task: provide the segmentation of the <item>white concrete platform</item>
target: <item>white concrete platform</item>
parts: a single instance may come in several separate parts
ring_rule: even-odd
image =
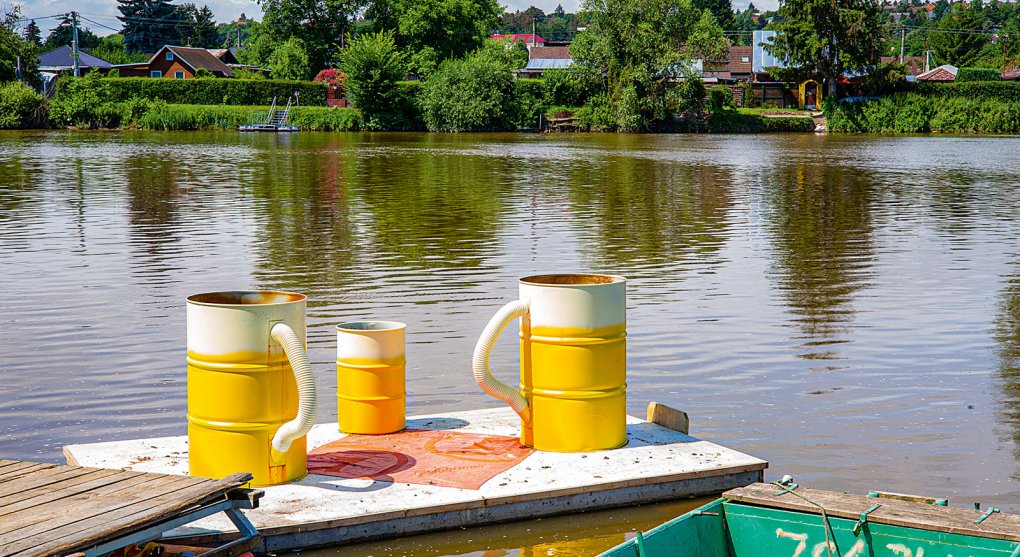
[[[620,449],[588,453],[550,453],[537,451],[512,468],[486,482],[479,490],[310,475],[295,483],[265,488],[260,508],[244,512],[263,535],[262,551],[276,551],[345,543],[490,523],[711,494],[761,481],[766,461],[632,417],[628,417],[628,444]],[[68,463],[83,466],[187,475],[187,436],[65,446]],[[456,429],[463,432],[515,436],[519,431],[519,418],[508,408],[501,408],[408,418],[408,429]],[[226,537],[235,530],[228,520],[210,517],[173,533],[209,540]],[[343,437],[335,422],[316,425],[307,437],[309,450]]]

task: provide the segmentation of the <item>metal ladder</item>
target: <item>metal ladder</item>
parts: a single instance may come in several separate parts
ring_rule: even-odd
[[[289,112],[291,108],[291,100],[290,97],[284,110],[274,110],[271,108],[270,112],[271,116],[268,123],[277,126],[286,126],[289,119]],[[274,108],[275,106],[275,97],[274,99]]]

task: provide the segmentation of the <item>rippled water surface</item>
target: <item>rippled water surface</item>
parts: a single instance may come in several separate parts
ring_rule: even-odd
[[[60,462],[62,444],[185,433],[184,298],[191,293],[228,289],[287,289],[308,294],[309,343],[321,393],[335,390],[333,323],[354,319],[395,319],[408,323],[408,412],[417,414],[498,406],[478,389],[470,374],[470,353],[481,328],[496,308],[516,297],[516,278],[538,272],[601,271],[628,276],[628,409],[639,416],[653,399],[690,412],[695,434],[771,461],[770,479],[788,473],[815,487],[860,492],[873,488],[951,497],[959,505],[977,501],[1020,513],[1020,194],[1020,138],[761,136],[299,134],[292,136],[180,133],[2,132],[0,144],[0,457]],[[517,365],[511,334],[492,359],[498,375],[510,382]],[[320,400],[320,421],[335,413],[335,397]],[[471,553],[469,541],[456,548],[405,553]]]

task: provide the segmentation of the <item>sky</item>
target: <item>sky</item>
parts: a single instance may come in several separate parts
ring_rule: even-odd
[[[100,36],[109,34],[122,27],[116,17],[118,13],[116,0],[20,0],[24,17],[33,18],[65,13],[74,10],[97,23],[85,21],[84,25]],[[217,22],[234,21],[242,12],[253,19],[261,19],[261,11],[255,0],[191,0],[200,6],[205,3],[213,10]],[[534,5],[550,13],[560,3],[567,12],[573,12],[577,10],[581,0],[501,0],[501,4],[511,11],[522,10]],[[56,19],[41,19],[36,22],[43,31],[44,37],[56,24]],[[778,0],[759,0],[755,5],[760,8],[775,9]],[[12,0],[0,0],[0,11],[8,11],[12,4]],[[748,0],[732,0],[736,9],[743,9],[747,7]],[[176,5],[187,0],[175,0]]]

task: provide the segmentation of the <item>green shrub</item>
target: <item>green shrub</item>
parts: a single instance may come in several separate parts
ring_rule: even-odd
[[[460,60],[453,59],[445,60],[423,86],[419,102],[426,127],[431,131],[445,131],[450,132],[512,129],[518,116],[515,78],[509,66],[482,52],[478,52]]]
[[[545,110],[548,105],[546,94],[546,83],[540,79],[516,79],[514,97],[516,104],[516,113],[513,119],[513,127],[518,128],[533,128],[537,126],[539,117]]]
[[[925,132],[948,133],[1020,133],[1020,102],[978,97],[947,96],[940,98],[914,93],[905,94],[901,93],[877,99],[851,103],[826,103],[826,113],[829,130],[839,132],[894,133],[918,133]]]
[[[204,67],[200,67],[195,71],[194,76],[196,78],[211,78],[215,77],[211,71]],[[108,77],[114,77],[109,75],[108,75]]]
[[[593,131],[613,131],[617,129],[616,111],[606,94],[599,94],[589,99],[589,101],[575,112],[575,116],[578,120],[579,125],[583,128]]]
[[[946,83],[932,82],[920,82],[915,85],[914,92],[923,95],[943,98],[954,97],[960,97],[972,99],[988,99],[1012,102],[1020,102],[1020,81],[985,81],[983,82],[950,82]]]
[[[581,85],[568,70],[558,69],[552,69],[544,72],[542,81],[544,93],[544,100],[547,105],[558,105],[577,106],[584,103],[583,89]]]
[[[223,78],[209,79],[189,79],[183,80],[134,77],[130,78],[106,78],[89,86],[102,88],[104,99],[113,102],[124,102],[134,97],[159,99],[171,104],[193,104],[268,105],[274,98],[283,103],[297,91],[301,105],[325,106],[326,87],[323,83],[276,80],[254,80]],[[55,98],[60,98],[68,88],[74,88],[76,80],[88,77],[76,78],[65,76],[58,81]]]
[[[21,82],[9,82],[0,85],[0,129],[7,129],[27,127],[34,118],[42,103],[43,97]]]
[[[963,67],[965,68],[959,68],[955,82],[973,82],[996,81],[1001,81],[1001,75],[998,70],[989,68]]]
[[[102,78],[97,72],[93,71],[80,78],[67,76],[59,78],[57,85],[59,93],[48,103],[49,117],[54,124],[61,127],[96,128],[108,128],[120,126],[123,118],[122,108],[113,102],[109,87],[108,80]]]
[[[337,108],[302,107],[291,112],[291,123],[298,126],[301,130],[340,132],[347,131],[357,131],[365,128],[364,120],[360,110],[352,108]]]
[[[269,65],[273,77],[277,79],[294,80],[309,80],[311,71],[309,57],[301,40],[295,37],[291,37],[276,47],[269,58]]]
[[[407,68],[405,56],[396,46],[392,33],[386,32],[360,34],[354,38],[343,52],[340,68],[345,75],[348,98],[357,106],[372,125],[384,128],[398,127],[405,117],[397,84],[404,76]]]
[[[719,112],[725,109],[731,109],[736,108],[736,103],[732,92],[729,87],[722,85],[716,85],[709,90],[708,95],[708,106],[710,111],[714,113]]]

